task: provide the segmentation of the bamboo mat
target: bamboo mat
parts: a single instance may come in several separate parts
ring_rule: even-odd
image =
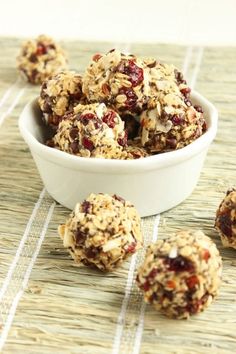
[[[144,303],[142,297],[135,284],[136,266],[142,262],[145,251],[143,250],[134,256],[115,272],[107,275],[84,267],[76,267],[64,249],[57,233],[57,226],[68,217],[69,211],[54,202],[44,189],[28,149],[19,134],[17,126],[18,117],[25,104],[32,98],[38,95],[39,87],[31,86],[18,80],[15,65],[15,59],[20,43],[19,39],[1,38],[0,43],[1,50],[0,65],[0,157],[0,288],[0,344],[3,353],[86,353],[90,354],[149,353],[236,353],[235,323],[236,319],[236,251],[223,249],[216,232],[213,228],[215,211],[228,187],[235,185],[236,157],[235,133],[236,127],[236,73],[235,64],[236,48],[191,48],[169,45],[132,45],[128,47],[118,43],[99,43],[69,42],[61,43],[69,53],[71,68],[82,72],[91,56],[97,52],[104,52],[114,47],[132,52],[139,55],[154,56],[184,69],[188,82],[215,104],[219,111],[219,127],[217,137],[211,146],[197,187],[193,193],[185,202],[173,209],[160,215],[143,219],[142,224],[145,241],[145,246],[157,237],[162,238],[182,228],[200,228],[217,243],[224,261],[223,280],[220,295],[210,308],[203,313],[186,321],[177,321],[168,319]]]

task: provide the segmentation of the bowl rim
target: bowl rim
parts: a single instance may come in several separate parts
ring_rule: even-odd
[[[141,173],[148,170],[159,169],[180,163],[189,159],[197,154],[198,154],[208,147],[215,137],[217,130],[218,113],[214,105],[199,93],[193,89],[191,93],[191,98],[195,100],[199,104],[208,108],[209,113],[207,117],[208,123],[208,128],[206,132],[190,144],[180,149],[155,155],[133,160],[123,160],[95,158],[91,158],[75,156],[65,152],[49,147],[38,141],[34,135],[28,129],[27,124],[32,113],[38,105],[38,97],[30,101],[24,108],[19,118],[18,124],[21,134],[28,145],[33,155],[36,154],[44,159],[71,169],[107,173],[130,173],[137,172]]]

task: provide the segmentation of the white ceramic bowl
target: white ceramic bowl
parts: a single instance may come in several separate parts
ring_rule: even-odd
[[[194,103],[203,107],[208,126],[207,132],[189,145],[179,150],[136,160],[115,160],[79,157],[48,147],[43,144],[47,137],[47,127],[43,124],[40,111],[36,99],[27,105],[21,114],[19,121],[19,127],[22,135],[30,149],[44,184],[50,195],[63,206],[73,209],[76,203],[83,200],[92,192],[97,193],[101,192],[112,194],[117,194],[133,203],[142,217],[163,212],[177,205],[190,195],[197,183],[208,148],[216,135],[218,114],[214,106],[197,92],[192,92],[191,98]]]

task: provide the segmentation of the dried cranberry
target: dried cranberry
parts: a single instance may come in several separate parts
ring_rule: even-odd
[[[84,148],[89,149],[87,150],[92,151],[94,149],[94,145],[92,141],[89,139],[85,137],[82,139],[82,143],[84,147]]]
[[[95,258],[98,252],[97,248],[96,248],[92,246],[86,249],[85,250],[85,254],[87,258]]]
[[[130,110],[131,111],[135,110],[136,106],[136,103],[138,99],[137,95],[135,93],[132,88],[131,88],[124,87],[119,90],[119,94],[123,94],[125,95],[127,99],[126,98],[125,104],[126,108]]]
[[[87,236],[85,232],[84,232],[79,229],[77,231],[76,229],[75,235],[76,243],[77,245],[82,244],[84,243]]]
[[[45,45],[41,43],[39,43],[37,47],[36,55],[43,55],[47,53],[47,49]]]
[[[194,266],[192,262],[186,258],[180,255],[174,258],[169,258],[169,257],[164,260],[164,262],[167,266],[169,271],[181,272],[185,271],[190,272],[194,271]]]
[[[96,120],[97,119],[95,115],[92,113],[86,113],[88,114],[83,114],[78,117],[79,120],[85,125],[87,125],[90,120],[94,120],[94,119]]]
[[[204,133],[207,129],[207,125],[205,119],[202,124],[202,130]]]
[[[91,203],[88,201],[84,200],[82,204],[81,203],[82,212],[87,214],[88,213],[90,212]]]
[[[70,94],[70,100],[73,101],[79,101],[81,98],[81,92],[77,92],[73,94]]]
[[[192,90],[188,87],[184,88],[180,90],[181,92],[185,97],[189,97],[189,95],[191,91]]]
[[[177,140],[174,138],[168,138],[170,139],[166,139],[167,146],[172,149],[176,149],[177,145]]]
[[[157,276],[158,270],[157,268],[153,268],[149,273],[147,276],[148,279],[152,279],[155,278],[156,274]]]
[[[197,105],[194,106],[194,107],[197,112],[202,113],[203,113],[203,110],[201,106]]]
[[[150,285],[149,281],[146,281],[145,283],[140,286],[140,287],[142,290],[147,291],[150,289]]]
[[[78,128],[71,128],[69,133],[71,138],[74,140],[77,136],[78,138],[78,132],[79,132]]]
[[[124,134],[123,138],[118,138],[117,141],[120,146],[126,146],[127,144],[127,131],[125,131]]]
[[[211,255],[210,254],[209,250],[208,249],[204,249],[202,253],[202,258],[207,262]]]
[[[189,288],[191,289],[197,287],[195,286],[199,284],[199,280],[197,276],[195,275],[192,276],[186,279],[186,283],[188,287]]]
[[[198,312],[201,305],[202,305],[207,302],[209,295],[210,294],[207,294],[203,295],[201,299],[197,300],[194,301],[190,303],[186,306],[186,310],[191,314],[194,314]]]
[[[143,80],[144,79],[143,74],[143,69],[137,66],[134,60],[128,60],[128,65],[125,65],[124,68],[121,72],[129,76],[129,78],[131,82],[133,87],[134,87],[140,84]]]
[[[109,111],[104,115],[102,120],[104,120],[102,121],[108,125],[108,127],[113,128],[115,127],[116,123],[115,124],[116,113],[113,111],[111,110]]]
[[[73,141],[70,145],[70,148],[74,154],[78,153],[79,151],[79,145],[77,141]]]
[[[92,57],[92,60],[96,62],[102,57],[102,55],[98,53],[96,54]]]
[[[180,125],[182,124],[184,120],[182,116],[180,115],[175,114],[175,115],[172,116],[171,120],[174,125]]]
[[[136,249],[136,244],[137,246],[136,242],[133,242],[125,249],[126,253],[135,253]]]

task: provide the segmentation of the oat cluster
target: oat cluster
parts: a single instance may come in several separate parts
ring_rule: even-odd
[[[222,242],[222,244],[226,247],[231,247],[236,249],[236,189],[232,188],[232,189],[227,191],[225,198],[222,201],[217,210],[216,214],[215,227],[218,231],[220,235]]]
[[[33,84],[38,84],[42,83],[50,77],[56,73],[67,68],[67,59],[65,53],[62,49],[53,39],[45,35],[41,35],[34,39],[29,40],[22,44],[21,50],[19,55],[17,58],[17,66],[19,71],[24,78],[28,81]]]
[[[88,265],[96,267],[103,271],[112,271],[126,259],[142,247],[143,242],[140,225],[140,218],[134,206],[129,202],[116,195],[111,196],[106,194],[91,194],[88,198],[81,203],[78,203],[65,225],[60,225],[58,230],[64,245],[69,251],[76,263]]]
[[[150,245],[147,251],[144,263],[138,270],[137,283],[140,288],[144,293],[144,297],[145,301],[152,304],[156,309],[160,310],[169,317],[181,319],[186,318],[203,310],[210,304],[217,294],[220,285],[222,268],[222,261],[216,246],[210,238],[206,236],[200,231],[190,231],[188,230],[179,232],[171,237],[164,240],[159,240],[154,244]]]
[[[72,71],[64,71],[55,75],[50,79],[46,81],[42,84],[41,89],[39,100],[38,100],[41,111],[42,111],[45,122],[55,129],[58,127],[59,123],[64,115],[69,111],[73,110],[74,106],[82,102],[86,103],[86,99],[82,92],[82,78],[79,74]]]
[[[161,63],[151,58],[142,58],[129,54],[124,54],[116,50],[112,50],[105,54],[95,54],[82,76],[70,71],[64,71],[50,78],[42,85],[39,102],[45,120],[56,132],[56,137],[50,141],[49,145],[66,152],[80,156],[119,159],[134,159],[146,157],[155,154],[179,149],[191,143],[203,134],[206,129],[206,124],[201,107],[193,105],[190,99],[190,89],[180,72],[172,65]],[[124,121],[123,134],[127,138],[119,139],[116,153],[110,139],[101,141],[102,148],[96,154],[96,148],[92,154],[90,149],[84,150],[84,144],[76,145],[76,149],[70,147],[74,140],[79,141],[83,138],[87,141],[93,134],[104,138],[104,129],[102,135],[98,132],[94,122],[94,116],[86,129],[78,129],[78,136],[72,138],[67,131],[75,125],[76,108],[78,104],[82,113],[81,105],[84,105],[84,112],[88,111],[86,107],[100,104],[115,113],[118,120]],[[89,131],[88,135],[80,136]],[[110,148],[111,153],[107,153]]]

